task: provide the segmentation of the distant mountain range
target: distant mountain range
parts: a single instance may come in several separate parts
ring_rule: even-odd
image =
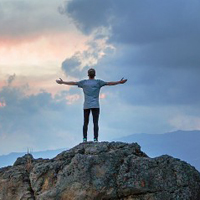
[[[136,142],[140,145],[142,150],[147,153],[150,157],[156,157],[165,154],[167,154],[185,161],[192,165],[198,170],[200,171],[200,132],[199,130],[189,131],[184,131],[178,130],[178,131],[166,133],[164,134],[144,134],[146,133],[139,134],[135,134],[120,138],[116,139],[113,140],[116,141],[120,141],[129,143]]]
[[[188,131],[184,131],[178,130],[180,131],[171,132],[163,134],[147,134],[143,133],[139,134],[133,134],[125,137],[113,139],[113,141],[120,141],[129,143],[136,142],[141,146],[142,151],[146,152],[150,157],[155,157],[166,154],[170,155],[176,158],[178,158],[187,162],[193,166],[199,171],[200,171],[200,130]],[[22,156],[26,154],[26,151],[21,153],[12,153],[5,155],[0,156],[0,168],[6,166],[11,165],[15,162],[17,158]],[[34,158],[52,158],[66,149],[62,148],[64,149],[50,150],[37,152],[33,152],[32,154]]]
[[[17,158],[25,155],[26,153],[27,152],[22,152],[18,153],[14,152],[12,153],[11,153],[7,155],[1,155],[0,158],[0,168],[3,167],[11,165],[15,162]],[[35,159],[38,158],[52,158],[56,156],[58,154],[67,149],[65,148],[61,149],[53,150],[40,151],[31,153]]]

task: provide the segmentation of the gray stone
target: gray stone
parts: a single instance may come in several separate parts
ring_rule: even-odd
[[[87,143],[81,143],[67,151],[62,152],[54,158],[49,160],[35,159],[30,155],[26,155],[22,158],[18,158],[13,167],[9,167],[0,169],[0,200],[23,200],[27,199],[32,200],[100,200],[112,199],[131,200],[200,200],[200,173],[193,167],[185,162],[179,160],[167,155],[155,158],[149,158],[145,153],[141,151],[140,146],[136,143],[129,144],[120,142],[101,142],[97,143],[89,142]]]

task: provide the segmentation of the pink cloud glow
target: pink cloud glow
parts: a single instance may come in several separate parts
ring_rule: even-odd
[[[6,103],[4,102],[0,102],[0,108],[7,106],[6,105]]]
[[[39,35],[37,36],[30,36],[16,39],[12,38],[0,38],[0,78],[5,81],[0,82],[0,88],[6,85],[6,81],[10,74],[16,74],[16,79],[12,85],[12,86],[17,87],[27,84],[29,85],[29,89],[26,94],[38,93],[42,89],[53,94],[54,95],[59,91],[64,89],[69,91],[70,87],[68,86],[64,87],[60,87],[55,83],[55,79],[60,77],[64,78],[64,74],[61,69],[61,64],[66,58],[71,56],[78,50],[84,51],[88,48],[86,44],[88,38],[84,36],[77,32],[73,32],[59,33],[58,32],[54,34]]]
[[[23,63],[31,65],[32,64],[39,64],[44,63],[47,61],[56,61],[61,62],[67,57],[72,56],[77,50],[84,50],[88,47],[85,44],[88,38],[76,32],[68,32],[66,33],[61,33],[47,34],[35,36],[30,36],[22,38],[0,38],[0,55],[1,53],[0,61],[1,65],[17,65]]]

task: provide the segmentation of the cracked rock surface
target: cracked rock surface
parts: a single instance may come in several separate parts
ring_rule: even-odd
[[[185,162],[179,160],[167,155],[154,158],[149,158],[145,153],[141,151],[140,146],[136,143],[129,144],[120,142],[100,142],[98,143],[88,142],[86,143],[81,143],[69,150],[63,152],[52,159],[35,159],[29,154],[17,159],[13,166],[2,168],[0,170],[0,200],[94,200],[118,199],[125,200],[200,200],[200,173],[193,167]]]

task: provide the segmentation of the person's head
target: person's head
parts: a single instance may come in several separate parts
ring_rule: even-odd
[[[94,69],[92,68],[91,67],[88,71],[88,75],[90,79],[91,77],[93,79],[95,77],[96,73]]]

